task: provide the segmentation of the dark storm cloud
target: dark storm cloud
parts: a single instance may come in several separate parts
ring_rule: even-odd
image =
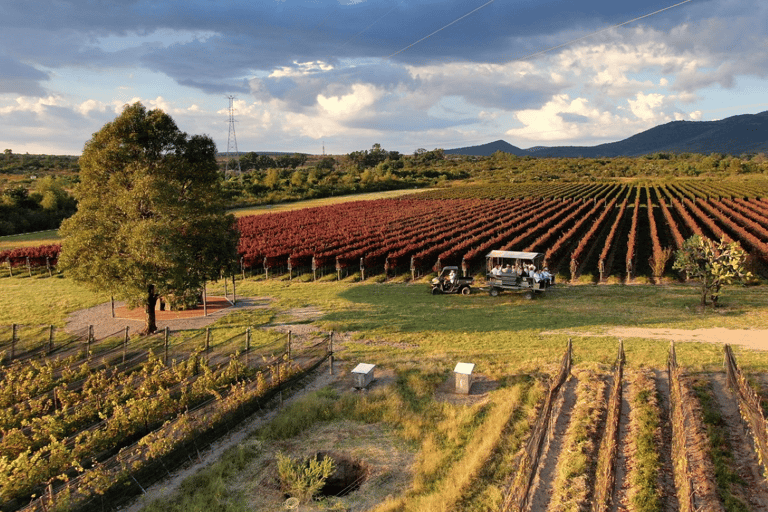
[[[39,86],[39,82],[48,79],[48,74],[40,71],[11,57],[0,53],[0,93],[12,93],[23,94],[31,96],[44,96],[46,93],[44,89]]]

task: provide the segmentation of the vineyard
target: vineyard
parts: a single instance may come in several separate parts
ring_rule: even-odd
[[[14,357],[7,357],[8,343],[0,346],[0,501],[0,510],[55,510],[86,509],[116,503],[139,492],[181,462],[189,458],[262,406],[271,396],[324,361],[331,352],[331,337],[301,338],[248,331],[227,339],[215,339],[210,330],[169,338],[168,329],[154,336],[130,339],[127,330],[96,340],[91,329],[65,337],[54,337],[52,326],[49,337],[35,340],[35,332],[16,347]],[[15,325],[12,343],[16,343],[17,334]]]
[[[242,267],[266,273],[302,272],[325,273],[397,274],[410,272],[414,276],[455,264],[470,274],[482,270],[486,253],[493,249],[544,252],[549,270],[576,281],[582,274],[595,275],[600,281],[616,275],[622,280],[641,275],[659,279],[671,270],[671,252],[681,247],[684,239],[698,233],[713,238],[725,237],[739,241],[758,266],[768,262],[768,201],[760,199],[768,194],[768,188],[736,183],[722,184],[683,182],[643,186],[614,184],[572,184],[464,187],[423,193],[396,200],[362,202],[240,219]]]
[[[640,510],[644,511],[675,510],[690,512],[701,510],[765,510],[768,505],[768,490],[763,479],[767,430],[760,398],[738,367],[731,348],[724,345],[726,371],[722,373],[688,374],[678,366],[674,343],[670,347],[668,371],[626,367],[622,345],[613,369],[574,365],[570,341],[558,373],[553,379],[519,460],[519,469],[511,475],[501,511],[576,510]]]
[[[239,218],[241,271],[266,275],[311,272],[314,278],[335,273],[338,278],[359,272],[362,278],[375,274],[395,275],[409,273],[414,277],[437,270],[446,265],[457,265],[469,274],[481,271],[486,253],[494,249],[545,253],[550,271],[574,282],[583,275],[603,282],[612,276],[623,282],[642,276],[655,280],[671,272],[671,252],[680,248],[684,240],[694,234],[739,241],[750,256],[755,269],[761,272],[768,259],[768,184],[757,183],[683,181],[642,185],[578,183],[465,186],[410,195],[403,198],[356,202]],[[60,249],[59,245],[12,249],[0,253],[0,261],[6,262],[7,273],[51,272]]]

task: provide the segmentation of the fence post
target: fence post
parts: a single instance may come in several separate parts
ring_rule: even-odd
[[[225,298],[228,298],[228,285],[226,275],[225,277],[222,270],[222,272],[221,277],[224,282],[224,286]]]
[[[166,326],[164,330],[164,363],[167,367],[168,363],[169,340],[169,326]]]
[[[362,256],[360,259],[360,267],[361,277],[361,281],[363,281],[365,280],[365,276],[364,259]]]
[[[292,331],[288,330],[287,348],[287,352],[289,360],[291,358],[292,342]]]
[[[29,276],[30,278],[32,277],[30,261],[28,255],[26,258],[26,264],[28,271]]]
[[[236,303],[236,291],[235,276],[233,272],[232,279],[233,297],[233,305],[237,304]]]
[[[241,271],[243,280],[245,280],[246,276],[245,275],[244,261],[244,257],[241,257],[240,259]]]
[[[251,341],[251,328],[250,325],[247,329],[246,334],[245,354],[246,360],[246,364],[248,367],[249,363],[249,356]]]
[[[210,327],[206,327],[206,331],[205,346],[206,361],[208,360],[208,356],[210,345]]]
[[[334,366],[333,345],[333,331],[330,331],[329,336],[329,343],[330,365],[330,375],[334,375]]]
[[[114,296],[111,296],[111,314],[112,318],[115,318],[115,311]]]
[[[91,345],[93,341],[94,334],[94,330],[93,325],[89,325],[86,346],[87,357],[90,361],[91,353]]]
[[[127,325],[125,328],[123,344],[122,357],[122,362],[124,363],[126,359],[126,355],[127,347],[129,339],[129,328]]]
[[[18,325],[16,324],[12,324],[11,352],[10,357],[12,361],[15,357],[15,350],[17,341],[18,331]]]
[[[46,258],[46,265],[49,276],[50,277],[52,277],[52,273],[50,263],[50,259],[47,255]]]
[[[54,326],[50,324],[49,329],[48,352],[48,354],[52,353],[53,352],[54,344]]]
[[[203,282],[203,300],[204,312],[204,316],[207,317],[207,282]]]
[[[13,277],[12,269],[12,265],[9,258],[6,261],[8,265],[9,271],[10,278],[11,277]]]

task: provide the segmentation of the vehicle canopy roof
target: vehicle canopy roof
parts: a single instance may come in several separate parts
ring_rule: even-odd
[[[529,252],[505,251],[498,250],[494,250],[487,254],[486,258],[513,259],[528,260],[532,261],[544,258],[545,254],[541,253]]]

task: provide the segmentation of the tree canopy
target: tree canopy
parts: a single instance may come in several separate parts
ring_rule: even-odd
[[[80,161],[80,183],[74,192],[79,204],[77,212],[63,223],[60,232],[64,239],[59,265],[73,279],[127,301],[130,305],[147,307],[146,333],[156,331],[154,309],[158,298],[163,297],[174,306],[194,301],[206,280],[219,276],[221,270],[235,265],[238,238],[234,217],[225,213],[217,167],[215,143],[207,136],[190,136],[179,130],[172,118],[160,110],[148,110],[139,102],[125,107],[121,115],[98,131],[85,145]]]
[[[747,271],[745,266],[747,255],[738,242],[724,240],[716,241],[694,234],[692,237],[684,241],[682,248],[676,252],[673,269],[685,272],[688,278],[701,280],[701,306],[707,306],[707,298],[711,299],[714,308],[717,304],[722,286],[750,278],[751,274]]]

